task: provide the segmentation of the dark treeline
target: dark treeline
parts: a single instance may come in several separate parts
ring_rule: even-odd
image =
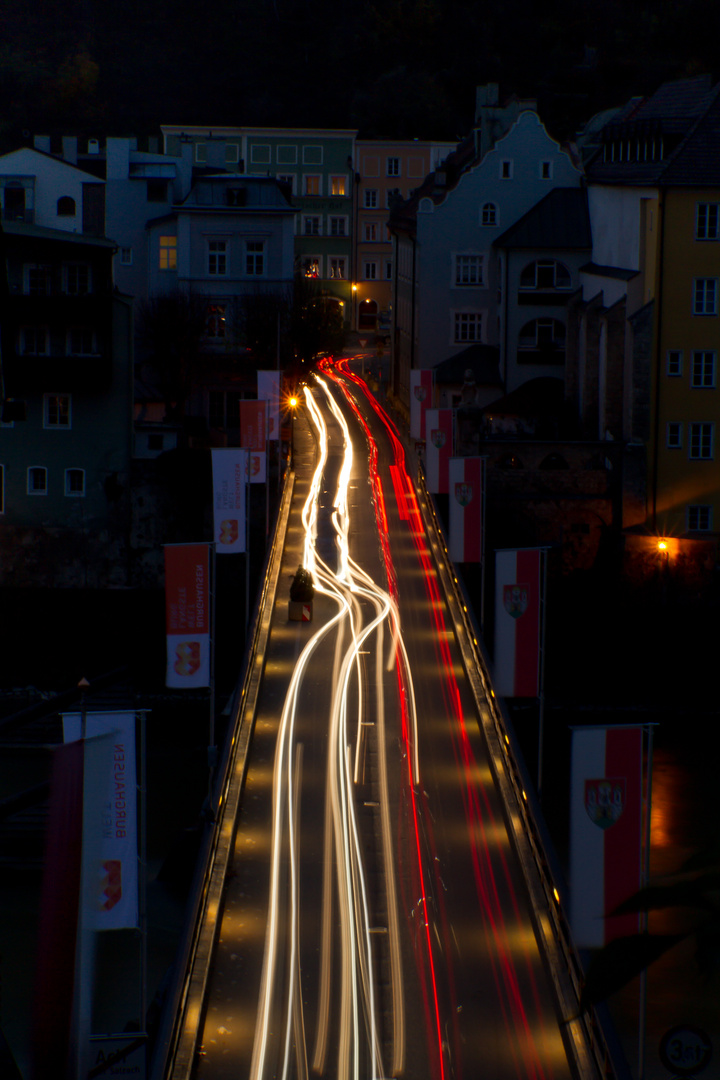
[[[279,0],[77,0],[0,0],[0,150],[18,145],[26,133],[153,134],[161,123],[231,124],[357,128],[362,136],[453,138],[465,134],[472,124],[476,84],[498,82],[501,96],[535,97],[553,136],[568,139],[593,113],[654,89],[663,80],[704,71],[720,74],[720,4],[713,0],[502,0]]]

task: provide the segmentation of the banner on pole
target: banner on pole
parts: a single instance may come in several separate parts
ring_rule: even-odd
[[[609,913],[640,888],[642,876],[642,828],[643,730],[641,726],[593,727],[572,729],[570,828],[570,921],[575,943],[581,947],[601,947],[618,937],[637,933],[639,929],[638,913],[612,917]]]
[[[410,437],[417,440],[425,439],[425,432],[424,419],[426,410],[432,405],[433,373],[432,369],[411,369],[409,373],[410,377]]]
[[[426,409],[425,414],[425,436],[426,444],[425,459],[426,479],[428,491],[432,493],[447,494],[449,490],[449,464],[453,451],[453,410],[448,408],[441,409]]]
[[[537,548],[501,550],[496,552],[494,685],[497,694],[507,697],[538,697],[540,685],[541,612],[544,550]]]
[[[165,546],[165,576],[167,664],[166,683],[168,687],[182,689],[210,686],[210,652],[209,543],[170,545]]]
[[[245,522],[246,470],[246,450],[233,448],[212,449],[213,508],[214,514],[214,539],[217,553],[241,553],[245,552],[246,534]]]
[[[266,447],[267,411],[267,400],[244,400],[240,402],[240,441],[243,448],[248,450],[265,451]]]
[[[136,786],[135,712],[87,712],[86,717],[86,740],[84,793],[83,862],[86,861],[85,848],[92,845],[92,837],[97,836],[98,840],[90,854],[94,865],[89,871],[85,899],[89,925],[96,930],[135,928],[139,925],[138,834]],[[64,742],[74,742],[82,737],[82,713],[62,713]],[[94,767],[89,769],[89,756],[92,752]],[[100,754],[95,753],[95,747],[102,749]]]
[[[280,440],[281,373],[276,370],[259,370],[257,374],[257,396],[259,400],[266,400],[268,407],[267,439],[272,440]]]
[[[483,528],[484,458],[480,457],[450,458],[449,465],[449,553],[451,560],[459,562],[481,562],[483,551]]]
[[[247,450],[247,478],[250,483],[265,483],[267,478],[267,451]]]

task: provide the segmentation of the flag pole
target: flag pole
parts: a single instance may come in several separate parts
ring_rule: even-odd
[[[217,584],[216,544],[214,541],[210,546],[211,551],[210,566],[210,585],[209,594],[211,630],[209,648],[210,655],[209,690],[209,730],[208,753],[208,798],[210,809],[212,809],[213,779],[215,760],[215,694],[216,606]]]
[[[547,554],[546,549],[541,549],[540,554],[542,563],[541,578],[541,598],[540,613],[541,623],[540,627],[539,672],[538,735],[538,759],[537,786],[538,798],[541,797],[543,773],[544,729],[544,709],[545,705],[544,682],[545,654],[546,606],[547,576]]]

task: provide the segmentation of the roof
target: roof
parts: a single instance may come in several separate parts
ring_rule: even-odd
[[[580,272],[590,274],[595,276],[604,277],[621,280],[630,280],[640,272],[634,269],[629,269],[597,264],[590,262],[580,267]]]
[[[573,188],[554,188],[528,211],[495,241],[497,246],[507,248],[557,248],[592,249],[591,228],[585,188]]]
[[[449,385],[457,385],[466,382],[466,373],[470,371],[476,384],[487,386],[501,386],[502,382],[499,372],[499,349],[495,346],[479,343],[475,343],[434,366],[436,384]]]
[[[294,213],[294,209],[289,202],[282,185],[275,177],[243,177],[237,174],[217,173],[196,178],[191,190],[181,205],[183,209],[216,210],[221,209],[237,212],[241,210],[268,210],[278,212]],[[228,202],[228,191],[240,193],[233,202]]]
[[[117,248],[117,244],[114,240],[85,233],[80,233],[23,223],[7,221],[2,224],[3,232],[8,236],[15,236],[64,242],[107,248],[113,250]]]

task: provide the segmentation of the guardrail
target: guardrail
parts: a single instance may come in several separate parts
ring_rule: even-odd
[[[560,889],[548,852],[553,848],[542,821],[542,816],[509,715],[501,699],[496,696],[492,686],[490,663],[468,598],[451,562],[439,515],[426,485],[422,464],[418,462],[417,481],[421,511],[454,624],[467,676],[475,697],[495,779],[502,794],[508,827],[513,838],[529,892],[536,930],[545,954],[557,996],[567,1046],[572,1053],[577,1073],[583,1080],[619,1080],[626,1070],[611,1055],[605,1033],[594,1009],[579,1013],[583,974],[561,900]]]
[[[245,780],[248,748],[254,725],[258,691],[262,674],[273,606],[275,599],[295,477],[294,472],[287,468],[272,545],[265,558],[262,590],[257,598],[244,666],[232,706],[228,737],[220,764],[213,798],[214,818],[208,822],[191,892],[192,905],[187,918],[188,932],[175,964],[175,976],[163,1006],[163,1020],[154,1046],[150,1080],[189,1080],[193,1068],[211,964],[217,935],[225,878],[232,854],[238,808]]]

